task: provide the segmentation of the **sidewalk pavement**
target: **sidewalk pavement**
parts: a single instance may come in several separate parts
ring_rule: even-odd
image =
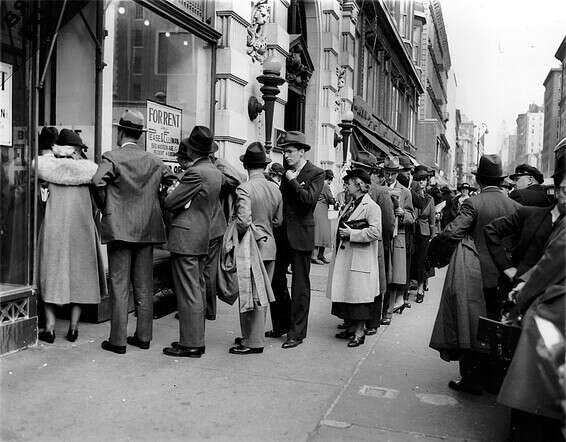
[[[149,351],[128,346],[127,355],[118,355],[100,350],[100,342],[108,337],[109,324],[81,324],[79,339],[73,345],[64,339],[68,322],[60,321],[56,327],[56,344],[45,344],[0,358],[0,441],[87,441],[160,440],[315,441],[365,440],[369,441],[468,440],[504,441],[508,415],[505,409],[496,405],[494,396],[468,397],[448,390],[447,382],[458,375],[457,364],[444,362],[427,346],[440,296],[444,272],[432,280],[425,302],[394,318],[392,325],[380,328],[377,335],[366,338],[366,344],[356,348],[346,348],[346,342],[334,338],[339,320],[330,315],[330,302],[324,295],[327,266],[313,265],[311,310],[308,336],[303,345],[286,351],[280,348],[283,339],[269,339],[263,355],[231,356],[226,352],[239,332],[237,309],[220,303],[216,321],[207,323],[207,353],[200,359],[170,358],[162,354],[162,348],[178,338],[178,325],[172,314],[155,321],[153,342]],[[131,315],[129,330],[133,334],[134,319]]]

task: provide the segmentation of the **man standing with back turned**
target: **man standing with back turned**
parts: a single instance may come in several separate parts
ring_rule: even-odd
[[[158,197],[160,184],[170,186],[176,178],[169,168],[154,155],[145,151],[136,144],[144,131],[143,126],[144,116],[138,111],[126,110],[117,124],[117,143],[119,148],[105,153],[92,182],[96,189],[95,198],[99,207],[102,211],[102,242],[108,244],[108,254],[112,308],[110,339],[102,342],[102,349],[123,355],[126,351],[126,343],[148,350],[152,336],[153,306],[153,245],[166,242],[165,227]],[[130,280],[133,286],[134,297],[137,308],[137,325],[135,334],[126,339],[127,329],[129,289]]]
[[[276,301],[271,304],[273,330],[265,333],[266,337],[279,337],[287,333],[287,338],[281,348],[292,348],[300,345],[306,336],[310,301],[310,256],[314,248],[314,218],[313,213],[324,183],[324,171],[304,158],[305,154],[310,148],[303,133],[296,131],[290,131],[286,134],[285,141],[280,145],[284,150],[284,156],[287,170],[281,184],[283,207],[282,247],[277,253],[275,273],[273,281],[273,288]],[[292,271],[292,296],[289,298],[285,273],[290,262]]]

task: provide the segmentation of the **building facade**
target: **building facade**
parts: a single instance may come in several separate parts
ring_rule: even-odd
[[[559,140],[560,129],[559,108],[561,96],[561,85],[562,69],[558,68],[552,68],[549,72],[543,84],[545,88],[544,101],[544,121],[543,146],[541,156],[541,172],[546,176],[550,176],[554,167],[554,157],[553,150]]]
[[[535,104],[531,104],[527,112],[523,114],[519,114],[516,121],[517,125],[517,146],[514,159],[516,164],[528,164],[540,169],[541,163],[541,156],[543,143],[544,125],[544,115],[543,108]]]
[[[560,140],[566,137],[566,35],[560,45],[554,57],[559,60],[561,64],[561,87],[560,85],[561,94],[559,104],[559,138]]]
[[[425,21],[422,31],[420,47],[421,53],[421,78],[425,91],[420,99],[418,117],[416,142],[417,146],[417,159],[435,170],[438,174],[449,175],[452,168],[451,157],[454,147],[450,145],[447,135],[447,123],[450,117],[448,108],[449,88],[449,75],[451,64],[448,40],[444,24],[440,0],[422,0],[421,4],[424,11]]]
[[[477,158],[477,153],[476,134],[474,122],[459,110],[457,110],[456,115],[458,132],[457,139],[458,139],[455,162],[456,166],[457,184],[465,183],[472,184],[476,181],[472,172],[476,170]]]

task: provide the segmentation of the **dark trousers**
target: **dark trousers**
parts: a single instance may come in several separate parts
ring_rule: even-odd
[[[383,295],[378,295],[380,296],[375,297],[372,307],[372,319],[366,321],[366,328],[379,328],[382,316]]]
[[[270,304],[273,327],[273,330],[280,333],[287,332],[287,338],[302,339],[306,338],[310,300],[310,259],[312,251],[299,251],[288,248],[283,250],[278,250],[272,284],[276,301]],[[291,264],[292,275],[291,298],[287,288],[286,269]]]
[[[110,341],[113,345],[126,346],[128,311],[129,289],[132,284],[137,314],[137,324],[135,334],[140,341],[150,342],[152,338],[153,304],[153,245],[115,241],[109,243],[107,247],[108,254],[112,311]]]
[[[223,237],[221,236],[210,241],[204,273],[206,288],[206,310],[205,317],[209,320],[216,320],[216,315],[217,304],[216,302],[218,262],[220,255],[221,246]]]
[[[206,296],[206,286],[204,274],[207,257],[206,255],[182,255],[171,253],[171,259],[172,275],[174,290],[176,295],[179,315],[179,322],[180,336],[179,343],[184,346],[191,347],[200,347],[205,345],[205,317],[207,301]]]
[[[484,354],[471,350],[463,351],[459,359],[459,369],[462,380],[465,384],[471,385],[482,388],[484,384],[485,375],[486,359]]]

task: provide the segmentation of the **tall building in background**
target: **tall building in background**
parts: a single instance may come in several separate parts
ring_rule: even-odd
[[[458,132],[458,145],[456,157],[457,183],[460,184],[464,182],[470,183],[474,183],[475,179],[472,173],[476,169],[477,153],[477,147],[475,133],[475,123],[459,110],[457,110]]]
[[[451,66],[451,60],[441,6],[439,0],[422,0],[415,3],[422,5],[425,15],[425,23],[423,27],[420,45],[421,49],[421,77],[425,92],[420,99],[417,128],[417,159],[421,162],[434,169],[439,176],[442,170],[442,175],[449,176],[452,168],[450,157],[454,153],[455,145],[451,146],[447,134],[447,123],[450,117],[454,119],[455,115],[450,116],[448,102],[449,74]]]
[[[509,136],[505,136],[507,137],[504,137],[501,143],[500,147],[498,151],[498,155],[500,156],[502,163],[503,169],[506,170],[509,162]]]
[[[527,112],[523,114],[519,114],[516,121],[517,125],[517,148],[515,158],[515,164],[528,164],[536,167],[540,169],[540,165],[543,141],[543,131],[544,115],[543,108],[535,104],[530,104]]]
[[[566,137],[566,35],[560,45],[554,57],[561,62],[561,92],[559,104],[559,139]]]
[[[551,68],[543,84],[545,88],[544,101],[544,123],[543,146],[541,157],[541,171],[546,176],[550,176],[554,167],[554,159],[553,150],[559,140],[560,126],[559,109],[561,94],[561,84],[562,68]]]
[[[517,133],[508,136],[508,161],[506,166],[506,170],[510,173],[513,172],[517,164],[516,158],[517,146]]]

